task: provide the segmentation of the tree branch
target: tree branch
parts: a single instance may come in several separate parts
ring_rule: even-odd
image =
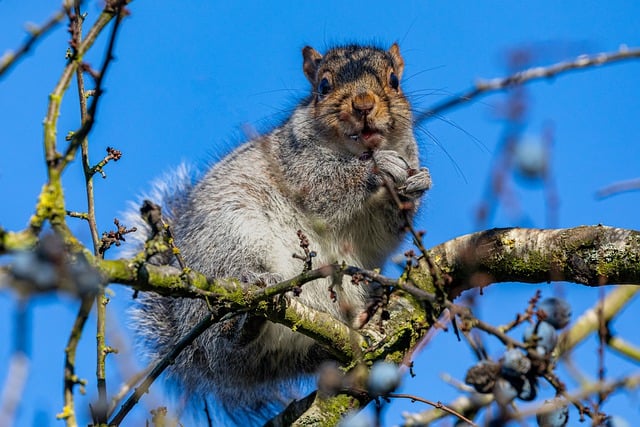
[[[561,229],[538,229],[516,228],[492,229],[462,236],[436,246],[430,249],[432,260],[448,278],[447,293],[452,299],[465,290],[501,282],[541,283],[556,281],[564,281],[591,286],[618,284],[640,284],[640,231],[598,225]],[[158,266],[142,262],[122,260],[95,260],[97,267],[109,282],[130,286],[139,291],[151,291],[167,296],[198,298],[205,296],[218,297],[244,306],[250,301],[265,301],[276,295],[291,290],[293,286],[300,285],[321,277],[326,277],[341,268],[346,274],[363,271],[359,269],[338,265],[326,266],[295,277],[275,286],[274,290],[256,287],[247,292],[237,279],[210,279],[195,271],[190,271],[188,283],[181,270],[171,266]],[[411,279],[416,286],[430,293],[433,289],[428,269],[423,265],[411,271]],[[380,280],[394,282],[390,279],[380,276]]]
[[[106,281],[126,285],[141,291],[152,291],[170,297],[206,298],[215,307],[222,307],[229,313],[251,310],[255,313],[309,336],[331,351],[336,359],[346,365],[359,361],[385,358],[399,362],[432,326],[433,318],[437,318],[448,305],[445,300],[439,304],[430,266],[422,259],[420,266],[412,269],[409,276],[395,281],[373,273],[370,278],[394,290],[385,309],[388,319],[382,324],[371,321],[359,332],[327,315],[304,306],[293,297],[273,299],[302,285],[315,286],[310,281],[329,276],[338,271],[348,275],[372,273],[348,266],[331,265],[307,272],[269,288],[243,284],[235,279],[211,279],[195,271],[186,272],[176,267],[154,265],[144,262],[144,253],[131,260],[92,260]],[[467,289],[508,281],[535,283],[563,280],[590,286],[600,286],[615,283],[640,283],[640,232],[598,225],[551,230],[514,228],[489,230],[459,237],[429,250],[431,261],[444,274],[446,295],[452,299]],[[313,419],[327,402],[316,400],[304,419]],[[338,396],[330,400],[346,410],[354,401]],[[428,307],[431,316],[423,315]],[[367,345],[364,336],[369,338]]]
[[[561,62],[545,67],[536,67],[521,71],[505,78],[498,78],[478,81],[475,86],[464,92],[440,103],[417,115],[414,119],[415,123],[421,123],[439,115],[445,111],[476,99],[487,94],[511,88],[534,80],[547,79],[568,72],[636,58],[640,58],[640,48],[629,49],[625,44],[615,52],[601,53],[593,55],[581,55],[573,60]]]
[[[604,322],[610,322],[614,317],[618,315],[625,306],[630,303],[633,297],[640,291],[640,287],[618,286],[606,295],[604,299],[593,307],[583,313],[572,325],[568,330],[564,331],[559,338],[556,352],[560,356],[564,355],[593,333],[597,331],[600,325],[600,320],[598,316],[598,307],[604,307],[602,314]]]
[[[434,247],[431,251],[433,260],[450,279],[446,291],[450,298],[454,298],[467,289],[486,286],[492,283],[505,282],[540,283],[556,281],[566,281],[591,286],[614,284],[640,284],[640,232],[598,225],[563,229],[534,229],[516,228],[494,229],[463,236]]]

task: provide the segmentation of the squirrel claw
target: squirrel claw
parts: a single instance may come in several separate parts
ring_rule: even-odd
[[[410,175],[407,179],[406,183],[400,190],[401,194],[414,198],[418,197],[425,191],[430,190],[432,182],[430,174],[427,168],[423,168]]]

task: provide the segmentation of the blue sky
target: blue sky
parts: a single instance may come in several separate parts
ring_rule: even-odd
[[[132,13],[123,24],[95,128],[91,135],[92,157],[96,163],[109,145],[124,151],[122,160],[107,167],[108,179],[96,181],[99,229],[110,229],[113,219],[156,177],[183,161],[204,165],[226,153],[241,141],[243,124],[264,131],[278,124],[310,89],[301,69],[301,48],[309,44],[320,50],[339,42],[374,42],[387,46],[398,40],[406,63],[403,85],[418,111],[467,88],[477,79],[505,75],[505,50],[526,44],[538,47],[540,66],[584,53],[616,50],[621,44],[640,46],[637,20],[640,4],[633,1],[421,1],[360,3],[328,0],[324,2],[153,2],[138,0],[129,5]],[[600,201],[593,197],[597,189],[614,182],[640,176],[640,60],[569,74],[529,85],[530,111],[527,133],[538,134],[549,119],[556,123],[552,167],[560,198],[558,226],[565,227],[597,223],[639,229],[640,192],[628,193]],[[427,134],[419,133],[422,163],[430,168],[434,183],[419,216],[418,227],[427,231],[426,242],[430,246],[476,230],[473,214],[481,199],[503,125],[496,117],[505,96],[494,95],[445,114],[445,119],[426,123]],[[0,81],[0,118],[3,154],[0,158],[0,225],[15,231],[25,226],[45,177],[41,127],[49,95],[62,71],[68,35],[62,25]],[[32,366],[18,426],[30,426],[40,410],[50,416],[61,409],[62,359],[66,336],[78,307],[69,297],[39,297],[32,303]],[[469,349],[448,332],[432,341],[416,362],[417,377],[405,380],[405,391],[446,402],[457,393],[437,377],[445,371],[460,379],[473,360]],[[41,23],[51,15],[57,2],[4,0],[0,2],[0,50],[17,48],[23,40],[25,22]],[[548,296],[558,287],[507,284],[490,287],[481,300],[482,317],[492,322],[508,322],[538,287]],[[490,226],[545,226],[544,201],[541,186],[515,184],[516,193],[530,217],[526,223],[501,208]],[[0,342],[0,385],[6,377],[6,362],[11,350],[13,296],[0,293]],[[84,210],[81,169],[78,161],[64,175],[68,209]],[[598,291],[571,285],[561,287],[577,314],[597,302]],[[75,89],[66,94],[58,130],[60,137],[79,126]],[[632,419],[639,417],[637,396],[616,395],[605,409]],[[80,376],[93,380],[93,323],[89,323],[81,349],[88,357],[80,363]],[[125,331],[128,291],[114,286],[111,316]],[[613,326],[632,341],[638,337],[633,327],[640,306],[635,302]],[[586,374],[596,377],[594,338],[579,348],[576,357]],[[424,409],[416,403],[394,402],[387,411],[390,425],[401,421],[400,411]],[[608,353],[609,375],[616,376],[639,368]],[[84,224],[69,219],[72,228],[87,242],[90,236]],[[101,2],[91,1],[86,6],[90,23],[98,15]],[[85,58],[97,68],[102,56],[99,49]],[[109,382],[113,392],[120,381],[117,375]],[[89,383],[89,396],[95,395],[95,384]],[[123,366],[111,364],[111,373]],[[500,347],[490,347],[498,356]]]

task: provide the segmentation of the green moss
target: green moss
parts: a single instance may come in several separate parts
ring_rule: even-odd
[[[551,263],[548,257],[544,254],[538,251],[530,251],[525,258],[523,258],[513,255],[503,258],[503,264],[509,276],[516,277],[528,278],[528,277],[532,278],[540,272],[548,270]]]
[[[353,408],[353,406],[356,401],[351,397],[344,395],[338,395],[328,399],[323,399],[319,398],[316,400],[319,411],[325,418],[322,420],[317,420],[318,424],[307,424],[310,425],[314,425],[332,427],[337,425],[342,417],[348,410]]]
[[[619,277],[621,271],[629,271],[640,268],[640,260],[638,256],[630,256],[630,251],[627,249],[621,250],[616,247],[605,247],[593,256],[597,258],[595,271],[598,276],[602,276],[610,278],[615,278]]]
[[[64,197],[62,187],[60,181],[56,179],[51,183],[45,184],[41,191],[36,208],[35,214],[30,218],[30,226],[38,230],[42,227],[45,220],[49,220],[54,225],[64,222],[64,220],[66,213],[64,205]]]
[[[386,356],[385,360],[389,362],[392,362],[397,364],[401,364],[404,360],[405,354],[403,351],[394,351]]]
[[[6,231],[0,228],[0,252],[29,249],[35,246],[37,242],[37,237],[29,229],[19,232],[12,232]]]
[[[418,268],[413,268],[410,273],[408,278],[405,272],[399,279],[400,283],[406,282],[410,280],[415,286],[424,291],[434,294],[436,293],[436,287],[432,277],[429,273],[429,269],[425,261],[421,260]]]

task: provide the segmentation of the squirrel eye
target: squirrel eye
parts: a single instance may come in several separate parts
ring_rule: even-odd
[[[324,96],[328,94],[331,90],[331,86],[328,79],[326,77],[321,80],[321,81],[318,86],[318,93],[322,96]]]
[[[392,72],[390,75],[389,79],[389,83],[391,87],[395,90],[397,90],[399,86],[399,80],[395,73]]]

